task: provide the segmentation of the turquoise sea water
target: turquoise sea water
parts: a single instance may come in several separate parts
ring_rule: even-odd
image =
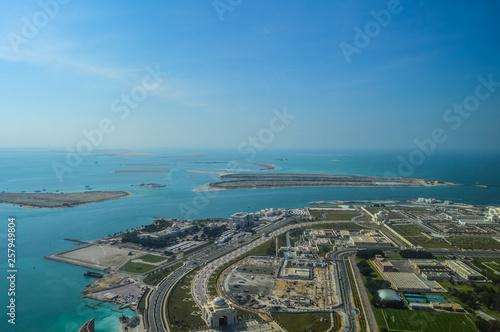
[[[402,198],[433,197],[439,199],[473,204],[500,205],[500,157],[498,153],[462,152],[437,152],[425,159],[423,164],[415,168],[412,177],[436,179],[469,185],[479,184],[491,186],[486,190],[474,186],[419,188],[352,188],[334,187],[220,191],[207,193],[193,192],[194,188],[200,187],[214,180],[214,174],[192,173],[187,170],[225,171],[231,161],[245,162],[246,157],[234,150],[186,151],[152,151],[154,156],[108,156],[92,155],[83,158],[81,163],[59,181],[52,168],[52,162],[64,163],[66,154],[60,152],[14,151],[2,150],[0,154],[0,191],[13,192],[42,190],[68,192],[84,191],[86,184],[96,190],[128,190],[134,195],[116,200],[66,209],[26,209],[0,203],[0,251],[5,253],[0,261],[0,266],[3,276],[0,283],[0,303],[3,311],[0,316],[0,331],[76,331],[88,319],[96,317],[96,331],[119,331],[118,318],[120,314],[111,310],[112,305],[104,305],[95,310],[84,306],[94,301],[81,299],[81,292],[92,280],[82,275],[86,269],[43,259],[43,256],[73,247],[73,243],[62,240],[66,238],[89,240],[152,222],[154,216],[186,218],[227,217],[238,211],[252,211],[269,207],[292,208],[306,206],[308,202],[316,200],[356,199],[379,200]],[[409,152],[387,151],[312,151],[285,150],[259,152],[253,162],[272,163],[282,168],[272,172],[347,174],[383,176],[388,172],[398,173],[399,155],[407,157]],[[7,323],[8,287],[7,278],[7,221],[9,217],[16,217],[16,266],[18,270],[16,284],[16,326]],[[113,174],[116,169],[158,169],[151,166],[123,166],[130,163],[156,163],[170,163],[169,173],[146,174]],[[168,187],[151,189],[130,186],[141,183],[162,183]],[[257,166],[240,163],[239,168],[257,170]],[[127,316],[134,315],[129,311],[124,311]],[[192,157],[193,153],[204,155]]]

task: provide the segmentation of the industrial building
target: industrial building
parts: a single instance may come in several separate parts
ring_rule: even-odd
[[[445,265],[467,280],[485,280],[485,277],[462,261],[456,260],[445,260]]]

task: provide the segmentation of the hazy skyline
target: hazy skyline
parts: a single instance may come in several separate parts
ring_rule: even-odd
[[[2,1],[0,51],[2,130],[0,134],[0,147],[38,147],[52,149],[76,145],[86,138],[85,133],[101,127],[107,130],[94,148],[120,147],[136,149],[154,147],[234,147],[266,130],[267,147],[376,148],[415,148],[415,140],[431,139],[437,127],[447,138],[438,144],[440,148],[492,149],[498,147],[500,115],[500,42],[499,1],[470,2],[396,1],[210,1],[87,2],[47,0],[16,3]],[[291,121],[273,121],[286,108]],[[463,102],[474,111],[457,110]]]

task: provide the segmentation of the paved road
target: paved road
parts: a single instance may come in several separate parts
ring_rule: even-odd
[[[201,306],[210,300],[207,287],[208,278],[216,269],[237,257],[242,255],[272,238],[296,228],[303,228],[311,225],[335,223],[342,223],[346,221],[332,221],[328,220],[287,225],[293,218],[288,218],[270,225],[260,230],[254,235],[246,239],[244,243],[238,246],[234,244],[215,245],[185,257],[190,262],[172,273],[154,288],[150,296],[148,308],[146,313],[149,330],[154,332],[167,331],[168,327],[164,326],[162,318],[163,314],[162,305],[169,290],[180,278],[197,267],[208,262],[193,280],[192,286],[193,296],[198,305]],[[344,331],[358,332],[355,316],[359,313],[353,304],[350,295],[352,291],[343,257],[358,249],[353,248],[348,251],[335,252],[332,256],[337,284],[342,285],[340,295],[341,305],[335,307],[344,318]],[[469,255],[486,256],[498,254],[493,252],[428,250],[434,253],[454,255]],[[390,234],[383,232],[398,243],[402,244]],[[261,235],[265,233],[269,234],[266,238]],[[371,228],[361,223],[360,226]]]
[[[353,269],[354,278],[356,279],[356,282],[359,286],[358,290],[359,290],[360,297],[363,304],[365,310],[367,323],[370,330],[374,332],[379,332],[379,328],[374,315],[368,295],[365,288],[361,277],[360,272],[356,264],[355,256],[351,255],[349,258],[351,262]]]
[[[194,280],[194,294],[195,300],[200,306],[208,302],[210,297],[208,293],[207,284],[208,278],[216,269],[237,257],[269,240],[270,238],[278,236],[292,229],[299,228],[306,228],[311,225],[338,223],[344,223],[347,221],[321,221],[302,223],[290,225],[285,225],[293,219],[286,219],[278,223],[273,224],[265,228],[248,240],[257,239],[238,248],[233,247],[231,252],[207,264],[197,275]],[[260,236],[260,233],[268,233],[268,237],[264,237]]]
[[[176,284],[178,280],[191,271],[196,268],[196,265],[188,263],[174,271],[163,280],[158,286],[154,288],[150,296],[147,311],[147,315],[148,331],[155,332],[169,331],[168,326],[165,326],[163,318],[163,303],[166,299],[166,296],[172,286]]]
[[[357,314],[359,313],[352,302],[351,295],[352,292],[347,273],[347,269],[343,257],[357,251],[350,251],[343,251],[332,253],[332,260],[334,264],[334,276],[338,285],[340,286],[340,292],[341,304],[335,308],[343,318],[344,326],[342,332],[357,332],[358,330],[356,319]]]

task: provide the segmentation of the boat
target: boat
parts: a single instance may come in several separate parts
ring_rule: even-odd
[[[100,278],[104,277],[104,275],[99,273],[90,271],[85,271],[83,275],[89,277]]]

